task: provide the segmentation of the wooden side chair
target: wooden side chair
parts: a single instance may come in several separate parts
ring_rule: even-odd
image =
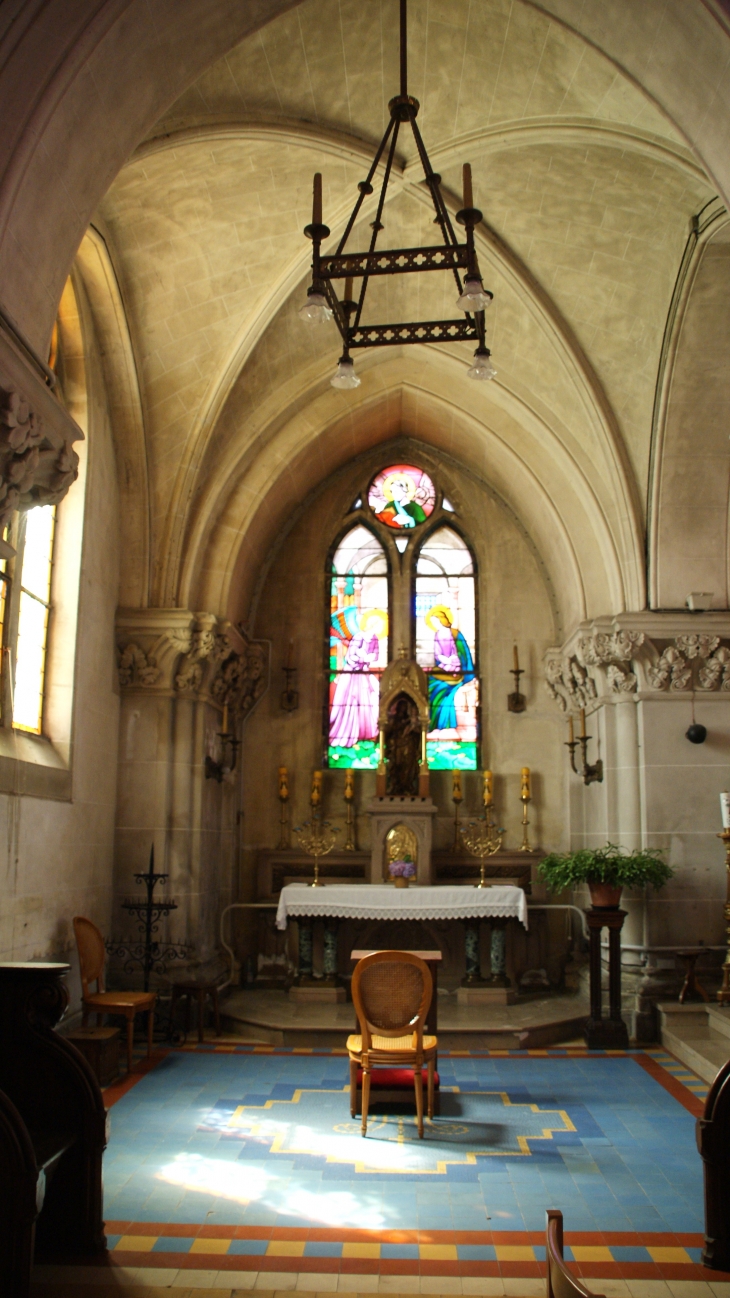
[[[547,1298],[603,1298],[587,1290],[584,1286],[569,1270],[564,1260],[563,1227],[563,1213],[559,1210],[548,1209],[546,1213],[546,1259],[547,1265],[546,1276]]]
[[[365,956],[356,965],[352,980],[352,995],[360,1027],[360,1035],[349,1035],[347,1042],[350,1064],[350,1108],[353,1119],[356,1112],[358,1070],[362,1070],[362,1136],[366,1135],[372,1069],[377,1066],[393,1068],[400,1065],[413,1069],[413,1073],[419,1138],[423,1138],[423,1066],[427,1066],[427,1102],[429,1119],[433,1117],[434,1081],[437,1036],[424,1036],[424,1024],[432,996],[432,978],[427,964],[413,953],[398,951],[379,951]]]
[[[83,1026],[87,1025],[90,1012],[96,1011],[97,1025],[101,1025],[103,1014],[125,1016],[127,1025],[127,1070],[131,1073],[135,1016],[143,1011],[148,1013],[147,1032],[148,1043],[147,1056],[151,1056],[153,1040],[154,1012],[157,993],[126,991],[108,992],[104,990],[104,979],[105,949],[103,936],[95,924],[87,918],[76,916],[73,923],[79,957],[82,986]],[[97,992],[90,992],[89,985],[95,981],[97,985]]]

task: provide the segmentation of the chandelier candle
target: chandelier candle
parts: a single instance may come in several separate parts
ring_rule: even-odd
[[[290,846],[290,833],[288,805],[289,801],[288,772],[286,766],[280,766],[278,770],[278,797],[281,805],[280,814],[280,838],[278,850],[288,850]]]
[[[529,823],[528,816],[528,804],[531,800],[530,769],[524,766],[521,771],[521,799],[523,806],[522,827],[523,825],[523,837],[520,851],[531,853],[532,851],[529,841],[528,830]]]
[[[483,774],[483,802],[486,808],[492,805],[493,797],[493,774],[491,770],[486,770]]]

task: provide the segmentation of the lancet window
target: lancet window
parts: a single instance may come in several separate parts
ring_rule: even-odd
[[[424,470],[410,464],[390,464],[377,474],[349,508],[350,526],[334,548],[328,561],[328,682],[325,759],[330,767],[375,769],[378,764],[379,677],[402,647],[426,671],[432,724],[427,739],[428,765],[433,769],[476,769],[479,763],[479,684],[477,654],[477,601],[475,560],[459,530],[454,506]]]
[[[16,517],[10,539],[16,551],[15,558],[0,562],[0,611],[4,652],[9,660],[9,674],[3,674],[8,686],[5,693],[4,717],[14,728],[41,734],[48,632],[56,506],[38,506]]]

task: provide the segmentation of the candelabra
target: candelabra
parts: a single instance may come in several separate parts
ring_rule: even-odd
[[[153,894],[158,883],[164,883],[170,876],[166,873],[156,873],[154,869],[154,846],[152,844],[148,871],[134,874],[135,882],[146,885],[146,898],[125,899],[121,907],[138,918],[142,941],[106,942],[107,953],[125,958],[125,972],[132,973],[136,965],[142,967],[144,992],[148,991],[151,973],[164,974],[168,961],[187,959],[191,948],[186,944],[160,944],[156,937],[161,918],[166,917],[177,908],[177,902],[171,899],[155,900]]]
[[[529,842],[528,829],[529,824],[528,815],[528,805],[531,800],[530,775],[529,768],[522,768],[521,775],[521,799],[523,806],[522,822],[523,832],[523,836],[520,851],[523,852],[531,853],[532,849]]]
[[[461,772],[455,769],[452,773],[452,799],[454,806],[454,833],[453,850],[458,851],[460,847],[459,811],[463,796],[461,785]]]
[[[517,645],[513,645],[513,668],[510,670],[515,679],[515,691],[508,695],[508,710],[512,712],[520,713],[526,710],[526,697],[520,693],[519,686],[519,679],[524,670],[519,667],[519,662]]]
[[[580,713],[581,723],[581,733],[577,741],[574,737],[572,713],[568,715],[569,729],[569,739],[566,744],[569,749],[571,767],[574,773],[582,776],[585,785],[603,781],[603,767],[602,760],[598,759],[594,764],[589,764],[587,760],[587,745],[592,736],[585,733],[585,709],[581,709]],[[575,751],[580,743],[582,753],[582,771],[575,766]]]
[[[727,883],[726,899],[723,912],[726,925],[727,947],[725,959],[722,968],[723,974],[722,985],[717,994],[717,999],[720,1004],[725,1005],[730,1003],[730,827],[723,829],[722,833],[717,835],[723,842],[725,847]]]
[[[278,797],[281,805],[280,814],[280,838],[277,850],[290,850],[289,798],[288,777],[287,768],[282,766],[278,769],[279,783]]]
[[[486,816],[478,821],[472,821],[461,827],[461,836],[465,846],[470,853],[478,858],[480,862],[480,880],[476,887],[483,888],[489,886],[485,879],[485,869],[486,859],[497,852],[501,848],[503,830],[497,832]]]
[[[344,850],[349,851],[356,851],[354,815],[354,799],[355,795],[354,778],[354,771],[351,769],[346,771],[345,776],[345,782],[344,797],[346,805],[346,840],[344,846]]]
[[[314,861],[314,877],[310,887],[317,887],[322,886],[319,879],[319,860],[331,851],[335,844],[336,837],[339,832],[339,828],[331,826],[329,822],[314,818],[299,827],[295,827],[294,831],[298,837],[299,845],[305,853],[313,857]]]

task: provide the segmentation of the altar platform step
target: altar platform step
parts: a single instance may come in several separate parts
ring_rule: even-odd
[[[578,1037],[588,1016],[588,1002],[576,995],[552,995],[518,999],[512,1005],[460,1006],[454,993],[438,996],[438,1036],[443,1050],[516,1049],[538,1048]],[[354,1006],[350,1003],[304,1004],[291,998],[283,991],[241,991],[233,991],[221,1005],[221,1018],[226,1031],[257,1039],[264,1043],[303,1048],[343,1048],[346,1036],[354,1030]]]
[[[705,1081],[712,1083],[716,1074],[730,1057],[730,1007],[724,1008],[716,1004],[697,1002],[663,1002],[658,1004],[661,1044],[672,1054]]]

